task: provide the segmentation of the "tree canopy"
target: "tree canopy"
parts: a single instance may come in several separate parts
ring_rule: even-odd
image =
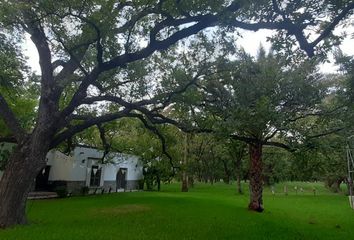
[[[100,129],[103,124],[124,117],[137,118],[149,129],[159,135],[154,124],[170,123],[183,128],[178,120],[188,118],[191,114],[167,116],[177,96],[191,87],[195,82],[213,73],[214,69],[208,70],[209,62],[221,59],[222,55],[205,59],[202,65],[195,66],[191,61],[187,67],[179,68],[184,59],[179,44],[185,39],[213,27],[220,33],[233,33],[240,29],[255,31],[262,29],[275,30],[274,47],[280,51],[289,62],[301,62],[303,53],[309,57],[322,56],[340,40],[340,36],[335,36],[332,31],[340,24],[345,24],[352,14],[354,6],[353,1],[314,0],[285,2],[276,0],[248,1],[163,0],[113,1],[92,0],[86,1],[55,1],[51,0],[39,1],[5,1],[0,1],[0,61],[7,63],[0,71],[0,115],[7,130],[3,134],[10,135],[18,144],[7,165],[0,184],[0,227],[5,227],[25,222],[25,201],[33,179],[45,165],[45,156],[49,149],[53,148],[88,128],[96,126]],[[26,67],[18,44],[10,44],[24,38],[28,33],[38,52],[41,72],[39,76],[25,75]],[[7,94],[5,89],[25,92],[29,101],[11,101],[12,94]],[[263,99],[258,103],[259,110],[265,110],[269,101]],[[21,111],[24,107],[34,113],[33,115]],[[203,71],[194,71],[199,66],[204,66]],[[299,53],[290,58],[297,49]],[[188,103],[178,105],[185,108]],[[194,59],[191,54],[186,60]],[[265,126],[264,122],[254,123]],[[222,64],[226,61],[216,61]]]

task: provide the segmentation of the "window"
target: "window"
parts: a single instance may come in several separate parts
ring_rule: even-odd
[[[90,186],[98,186],[96,187],[100,186],[101,174],[101,172],[102,168],[100,168],[97,166],[92,166],[91,173],[90,182]]]

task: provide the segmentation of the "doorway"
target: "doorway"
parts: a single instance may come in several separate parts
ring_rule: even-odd
[[[52,166],[47,166],[41,170],[38,174],[36,178],[35,185],[35,191],[48,191],[49,189],[48,183],[50,168]]]
[[[97,187],[101,186],[101,180],[102,168],[98,167],[100,166],[94,165],[93,165],[91,170],[90,179],[90,186],[93,187]]]
[[[116,178],[116,187],[117,191],[119,189],[126,189],[127,182],[126,178],[127,174],[127,168],[120,168],[117,173]]]

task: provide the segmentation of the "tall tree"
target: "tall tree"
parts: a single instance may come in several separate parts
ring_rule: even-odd
[[[7,31],[9,36],[23,36],[24,32],[28,33],[38,52],[41,74],[38,84],[40,89],[36,109],[37,113],[33,126],[29,129],[24,128],[9,103],[9,98],[1,89],[0,98],[0,114],[4,122],[18,144],[7,165],[0,184],[0,227],[26,223],[25,210],[26,199],[35,175],[45,166],[45,158],[47,151],[89,127],[123,117],[134,117],[147,118],[151,123],[174,122],[165,118],[160,111],[171,102],[170,96],[185,89],[185,84],[171,91],[157,91],[159,96],[150,96],[152,92],[146,90],[148,83],[153,90],[156,71],[146,71],[150,65],[148,57],[159,51],[166,50],[179,41],[208,27],[219,25],[246,29],[255,31],[262,28],[273,29],[288,33],[298,41],[300,46],[309,56],[313,56],[326,38],[330,39],[332,31],[341,21],[349,16],[354,6],[352,2],[340,2],[328,0],[318,1],[310,0],[302,2],[291,1],[284,5],[274,1],[211,1],[197,0],[193,1],[155,0],[121,1],[121,2],[97,0],[83,1],[0,1],[0,22],[1,32]],[[305,30],[314,28],[320,34],[311,42],[307,40]],[[328,15],[329,22],[321,21],[323,14]],[[113,106],[109,111],[105,108],[110,102]],[[96,111],[89,105],[99,107]]]
[[[203,82],[204,86],[201,89],[205,96],[204,100],[210,104],[198,104],[204,106],[203,110],[214,116],[216,120],[215,125],[216,131],[228,133],[230,137],[247,143],[249,147],[250,163],[249,177],[250,181],[250,199],[249,208],[258,211],[263,211],[262,193],[263,189],[262,166],[263,145],[280,147],[290,150],[290,147],[282,142],[282,136],[295,136],[296,130],[293,126],[295,121],[317,114],[320,110],[318,106],[325,94],[320,82],[320,75],[316,73],[314,65],[310,62],[305,62],[300,65],[286,65],[283,59],[276,57],[271,54],[266,54],[264,50],[260,48],[257,60],[241,51],[237,60],[223,66],[230,71],[224,71]]]

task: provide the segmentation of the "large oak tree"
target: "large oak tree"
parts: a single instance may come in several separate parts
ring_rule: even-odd
[[[161,112],[171,101],[171,95],[182,90],[186,86],[179,86],[173,91],[159,91],[159,96],[148,97],[148,93],[143,94],[137,86],[139,81],[154,82],[153,76],[141,78],[141,72],[129,69],[148,63],[148,57],[159,51],[166,50],[182,39],[197,33],[208,27],[220,26],[227,30],[236,30],[240,28],[255,31],[262,28],[277,30],[280,34],[278,40],[280,47],[288,47],[296,41],[310,58],[321,51],[322,47],[328,47],[330,42],[324,39],[333,39],[332,30],[352,13],[354,3],[350,1],[313,0],[303,1],[289,1],[285,3],[275,0],[252,1],[158,0],[116,1],[111,0],[67,1],[27,1],[23,0],[11,1],[1,0],[0,5],[0,29],[8,38],[29,35],[38,52],[41,72],[38,83],[39,89],[38,104],[35,108],[36,116],[32,128],[25,128],[9,103],[9,98],[1,87],[0,100],[0,115],[18,146],[11,156],[0,183],[0,226],[5,227],[26,223],[25,206],[27,196],[36,175],[46,164],[45,157],[48,151],[67,139],[89,127],[124,117],[137,117],[141,119],[147,119],[152,123],[176,123],[164,117]],[[98,107],[98,103],[116,105],[107,111],[99,109],[93,112],[89,105]],[[315,29],[316,34],[308,38],[310,29]],[[8,82],[10,78],[0,82]]]

